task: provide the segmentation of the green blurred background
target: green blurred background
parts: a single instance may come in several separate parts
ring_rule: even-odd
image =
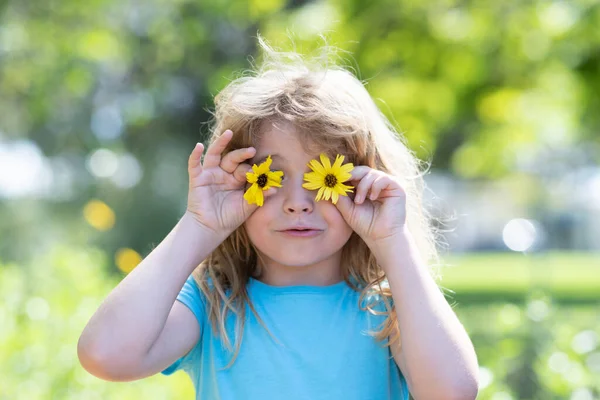
[[[195,143],[205,140],[213,96],[257,58],[257,31],[272,45],[308,54],[326,42],[342,49],[341,62],[353,70],[421,159],[431,162],[425,203],[439,219],[444,241],[441,250],[446,263],[441,284],[475,344],[480,366],[480,399],[600,399],[600,106],[600,4],[595,0],[504,2],[431,0],[397,2],[345,0],[317,1],[253,0],[249,1],[125,0],[57,1],[41,2],[0,0],[0,307],[0,399],[193,399],[193,386],[184,372],[127,383],[111,383],[94,378],[79,366],[75,352],[79,334],[104,297],[169,232],[185,209],[187,182],[186,160]]]

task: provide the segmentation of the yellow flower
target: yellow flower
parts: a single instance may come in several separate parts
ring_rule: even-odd
[[[343,164],[344,156],[338,154],[332,166],[329,159],[325,154],[320,154],[321,164],[316,160],[311,160],[308,165],[313,172],[304,173],[304,180],[308,182],[301,185],[308,190],[318,190],[316,197],[316,201],[323,199],[327,200],[332,199],[332,203],[336,204],[340,195],[347,196],[347,192],[352,192],[353,187],[342,184],[351,178],[350,172],[355,168],[352,163]]]
[[[255,163],[252,167],[253,172],[247,172],[246,174],[247,182],[251,183],[250,189],[249,187],[243,196],[249,204],[256,204],[261,207],[264,203],[264,199],[263,192],[271,187],[281,187],[281,181],[283,173],[282,171],[270,171],[270,166],[272,162],[270,154],[265,161],[258,166]]]

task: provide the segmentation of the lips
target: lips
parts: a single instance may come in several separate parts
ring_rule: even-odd
[[[288,237],[307,238],[311,238],[319,235],[324,231],[318,230],[284,230],[286,231],[282,231],[282,234]]]
[[[302,237],[311,237],[319,235],[324,230],[313,227],[305,226],[294,226],[278,231],[285,234],[289,236]]]
[[[285,228],[279,231],[309,231],[313,230],[316,231],[320,231],[323,229],[314,228],[316,227],[306,226],[294,226],[286,228]]]

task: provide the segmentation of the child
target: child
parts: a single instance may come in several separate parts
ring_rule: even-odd
[[[374,103],[360,81],[340,67],[313,68],[294,53],[290,62],[281,61],[290,54],[274,52],[259,36],[259,42],[269,58],[255,76],[238,78],[216,96],[216,111],[212,139],[202,162],[203,144],[196,145],[189,158],[189,190],[187,211],[172,231],[112,292],[86,325],[78,344],[78,355],[84,368],[96,376],[111,381],[132,381],[161,372],[166,375],[183,368],[193,380],[198,399],[409,399],[409,391],[415,399],[474,399],[477,394],[477,358],[468,336],[437,286],[426,265],[437,258],[432,224],[421,204],[422,181],[417,162]]]

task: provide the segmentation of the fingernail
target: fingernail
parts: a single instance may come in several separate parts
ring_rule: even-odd
[[[356,196],[355,199],[355,203],[360,203],[361,199],[361,196]]]

